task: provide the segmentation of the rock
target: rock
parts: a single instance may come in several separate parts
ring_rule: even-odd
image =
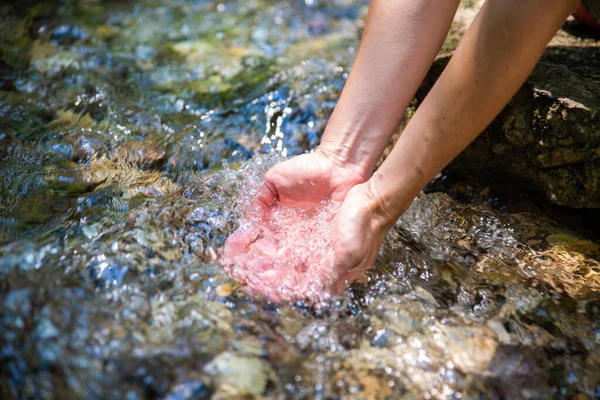
[[[222,297],[226,297],[232,294],[234,290],[230,284],[226,282],[226,284],[219,285],[216,289],[216,292],[217,296]]]
[[[455,367],[463,372],[470,373],[477,373],[486,368],[493,358],[497,347],[497,339],[494,332],[490,329],[485,328],[481,329],[472,328],[468,329],[446,326],[439,324],[440,335],[446,343],[446,348]]]
[[[529,347],[523,346],[500,346],[496,351],[493,358],[487,368],[488,376],[486,380],[486,386],[499,398],[540,399],[551,397],[551,391],[547,384],[549,376],[543,367],[547,361],[541,356],[539,352]]]
[[[165,158],[165,150],[161,148],[158,144],[153,143],[128,141],[120,148],[117,154],[118,160],[127,163],[135,165],[145,169],[157,168]]]
[[[592,254],[600,249],[600,245],[597,243],[570,235],[566,233],[556,233],[550,235],[546,237],[546,240],[550,246],[560,246],[564,249],[585,254]]]
[[[600,99],[597,95],[600,91],[600,47],[553,46],[548,48],[545,54],[526,82],[500,114],[474,142],[444,170],[444,174],[477,180],[486,185],[491,184],[501,189],[506,186],[513,192],[515,182],[525,191],[546,199],[553,204],[578,208],[600,208]],[[450,58],[441,58],[435,62],[417,95],[418,102],[422,101]]]
[[[235,352],[224,352],[219,355],[204,368],[204,372],[216,379],[217,393],[220,397],[250,395],[258,396],[262,395],[266,388],[271,370],[268,364],[263,359],[238,356]]]

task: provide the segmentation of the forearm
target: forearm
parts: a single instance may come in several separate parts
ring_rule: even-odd
[[[344,162],[358,167],[365,177],[369,176],[439,50],[447,33],[460,0],[374,0],[370,5],[365,27],[355,62],[341,96],[324,132],[320,147]]]
[[[575,6],[575,0],[488,0],[469,29],[448,65],[409,123],[392,152],[370,181],[369,186],[381,203],[377,206],[384,209],[388,221],[392,223],[401,215],[421,189],[486,127],[516,92],[534,67],[549,41]]]

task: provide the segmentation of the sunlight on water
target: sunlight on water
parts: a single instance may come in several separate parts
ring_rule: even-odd
[[[328,259],[329,204],[321,210],[275,209],[268,222],[286,249],[277,259],[277,275],[232,266],[230,273],[218,263],[227,239],[238,229],[253,229],[244,209],[269,166],[283,158],[314,150],[345,81],[361,34],[366,8],[364,1],[170,1],[108,2],[84,1],[3,3],[0,24],[5,40],[0,43],[0,360],[1,398],[158,398],[181,399],[265,398],[456,399],[505,398],[597,398],[600,366],[600,245],[525,206],[508,208],[503,200],[482,197],[460,202],[442,193],[423,194],[389,233],[367,285],[355,284],[339,296],[318,296],[321,307],[312,307],[303,299],[324,291],[325,287],[296,287],[303,274],[285,273],[284,267],[304,264],[313,278],[313,259]],[[315,212],[322,217],[315,226],[296,216]]]

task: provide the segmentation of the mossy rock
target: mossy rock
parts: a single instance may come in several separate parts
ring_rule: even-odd
[[[479,137],[445,169],[444,174],[477,181],[513,192],[517,189],[536,195],[554,204],[578,208],[600,208],[600,96],[600,47],[553,46],[549,47],[535,69],[510,102]],[[417,102],[421,102],[443,70],[450,58],[444,57],[435,62],[417,95]]]

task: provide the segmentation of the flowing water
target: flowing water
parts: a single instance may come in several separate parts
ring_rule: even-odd
[[[267,169],[262,158],[246,163],[256,153],[300,154],[315,147],[342,87],[355,54],[367,5],[360,1],[138,1],[102,2],[97,0],[41,2],[25,1],[0,4],[0,398],[103,398],[236,399],[240,398],[455,399],[577,399],[600,398],[600,245],[540,214],[528,201],[517,207],[483,194],[460,202],[442,193],[423,194],[390,232],[367,285],[355,285],[319,309],[300,302],[276,304],[249,294],[228,276],[217,260],[226,238],[240,225],[239,196],[242,178],[250,169],[257,177]]]

